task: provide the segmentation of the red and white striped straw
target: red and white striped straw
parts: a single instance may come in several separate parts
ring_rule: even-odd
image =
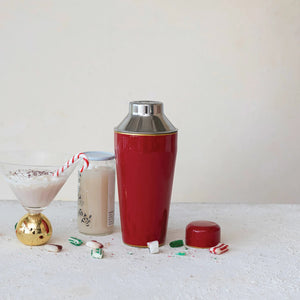
[[[213,254],[215,254],[219,255],[223,253],[228,251],[229,250],[229,246],[225,244],[221,243],[219,243],[219,244],[215,246],[210,248],[209,251]]]
[[[87,157],[84,153],[79,153],[75,155],[62,166],[62,167],[55,171],[56,172],[52,175],[57,177],[59,176],[67,169],[75,163],[80,159],[82,159],[84,162],[84,164],[81,169],[80,172],[83,172],[83,170],[88,168],[89,164],[89,161]]]

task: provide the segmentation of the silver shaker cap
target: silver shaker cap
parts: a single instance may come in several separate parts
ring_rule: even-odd
[[[129,113],[126,117],[115,129],[116,132],[134,134],[163,134],[174,133],[178,131],[167,118],[164,114],[163,109],[163,103],[156,101],[134,101],[129,103]]]

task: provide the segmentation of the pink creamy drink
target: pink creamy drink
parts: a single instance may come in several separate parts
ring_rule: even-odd
[[[37,212],[41,211],[48,206],[53,199],[64,184],[68,177],[63,175],[59,176],[60,177],[54,176],[52,171],[41,170],[43,171],[37,170],[26,169],[24,170],[18,170],[9,174],[6,178],[11,188],[25,209],[32,212]]]

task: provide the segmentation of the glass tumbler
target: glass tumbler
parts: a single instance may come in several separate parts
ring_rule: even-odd
[[[105,152],[95,152],[84,152],[88,158],[90,163],[88,168],[81,173],[79,171],[78,186],[78,214],[77,223],[79,232],[90,235],[105,235],[113,232],[114,221],[115,179],[115,157],[113,154]]]

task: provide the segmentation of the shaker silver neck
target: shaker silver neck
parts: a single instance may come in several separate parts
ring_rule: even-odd
[[[125,118],[115,129],[115,131],[120,133],[153,135],[158,134],[165,134],[176,133],[177,130],[164,114],[163,109],[163,103],[156,101],[134,101],[129,103],[129,114]]]

